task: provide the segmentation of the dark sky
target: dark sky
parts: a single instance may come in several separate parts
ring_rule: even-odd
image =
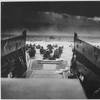
[[[98,16],[99,18],[100,14],[100,4],[99,0],[97,3],[97,1],[93,2],[89,1],[81,2],[83,1],[78,2],[74,1],[75,2],[70,1],[66,1],[60,2],[62,1],[57,2],[59,1],[54,2],[46,1],[48,2],[44,1],[46,2],[1,2],[1,31],[5,31],[7,29],[11,29],[19,27],[26,27],[28,26],[28,22],[27,24],[26,19],[30,19],[31,17],[34,18],[31,16],[35,16],[37,19],[37,17],[35,12],[48,11],[62,13],[66,13],[71,15],[75,15],[91,17]],[[29,24],[30,26],[30,23]],[[36,24],[35,25],[36,27]]]
[[[38,11],[53,11],[63,13],[61,12],[70,14],[75,15],[90,16],[88,17],[93,16],[100,16],[100,11],[99,13],[100,7],[100,2],[98,1],[83,1],[85,2],[79,1],[81,2],[77,1],[73,1],[75,2],[70,1],[66,1],[60,2],[62,1],[56,2],[50,2],[46,1],[48,2],[44,1],[46,2],[2,2],[2,14],[4,17],[6,13],[6,16],[8,13],[8,15],[12,13],[16,13],[21,12],[24,14],[25,14]]]

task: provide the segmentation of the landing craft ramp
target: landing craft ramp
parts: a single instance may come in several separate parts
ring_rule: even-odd
[[[79,81],[80,80],[74,79],[75,80],[71,79],[51,79],[37,78],[39,79],[35,78],[36,79],[32,78],[34,79],[2,79],[1,81],[2,93],[1,95],[3,99],[85,99],[86,97],[82,88]]]
[[[81,85],[79,80],[77,79],[69,79],[64,77],[64,74],[55,72],[58,70],[66,68],[63,65],[63,61],[41,61],[39,60],[34,62],[33,59],[31,63],[30,61],[30,65],[26,72],[29,75],[26,75],[26,78],[2,78],[1,81],[1,98],[4,99],[82,99],[86,98],[84,91]],[[53,67],[50,67],[51,66]]]
[[[72,79],[64,78],[63,75],[55,72],[57,70],[55,66],[55,64],[58,64],[58,61],[54,61],[54,66],[51,67],[53,68],[46,68],[46,66],[41,66],[42,68],[37,70],[33,68],[32,69],[31,75],[30,73],[29,78],[23,79],[2,79],[1,83],[2,91],[2,95],[1,93],[2,99],[85,99],[86,97],[83,89],[81,85],[79,80],[77,79]],[[53,62],[49,61],[51,62],[47,62],[47,64],[52,64],[53,66]],[[41,64],[46,64],[46,61],[42,62]],[[33,67],[32,64],[31,67]]]
[[[61,75],[54,72],[56,71],[50,70],[34,70],[30,76],[30,78],[52,78],[59,79],[63,78],[63,75]]]
[[[26,77],[29,78],[37,78],[35,77],[40,78],[63,78],[64,77],[62,72],[62,74],[59,74],[55,71],[59,70],[58,71],[61,69],[65,69],[65,65],[66,67],[68,66],[64,64],[64,61],[62,60],[33,60],[33,62],[32,60],[29,68],[28,68]]]
[[[30,66],[32,71],[30,75],[30,76],[27,77],[32,78],[63,78],[64,77],[62,72],[62,74],[60,74],[56,73],[56,71],[57,69],[66,68],[62,66],[59,67],[61,68],[58,68],[59,66],[56,65],[60,64],[64,62],[60,60],[57,61],[53,60],[37,60],[37,64],[36,62],[37,66],[37,69],[33,67],[36,67],[33,65],[34,63]]]

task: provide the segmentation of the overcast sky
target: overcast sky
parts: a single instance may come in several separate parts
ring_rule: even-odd
[[[73,1],[75,2],[69,1],[64,1],[60,2],[62,1],[57,2],[59,1],[53,2],[48,1],[42,2],[37,2],[33,1],[35,2],[1,2],[1,31],[8,29],[11,29],[21,27],[26,27],[31,25],[31,27],[35,27],[36,25],[37,24],[37,27],[39,23],[33,23],[35,26],[32,26],[31,23],[28,22],[30,19],[33,20],[39,20],[39,16],[40,16],[42,15],[38,15],[34,12],[46,12],[44,11],[49,12],[62,13],[66,13],[72,15],[82,16],[93,17],[100,17],[100,2],[94,1],[96,2],[89,1],[91,2],[87,1],[84,2],[80,1]],[[34,19],[31,19],[32,17]]]
[[[100,2],[98,1],[91,2],[90,0],[90,2],[86,1],[85,2],[79,1],[78,2],[74,1],[75,2],[70,1],[66,1],[60,2],[62,1],[56,2],[50,2],[46,1],[48,2],[44,1],[46,2],[8,2],[10,3],[6,2],[4,2],[6,3],[2,2],[2,14],[5,14],[5,10],[7,15],[8,14],[15,11],[17,13],[23,10],[22,14],[23,13],[27,13],[25,14],[38,11],[53,11],[63,13],[61,12],[70,14],[74,15],[89,16],[89,17],[94,16],[100,16],[100,11],[99,13],[100,7]]]

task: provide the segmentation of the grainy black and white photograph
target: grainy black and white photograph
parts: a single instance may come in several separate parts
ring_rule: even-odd
[[[100,1],[11,1],[7,2],[7,1],[1,3],[1,99],[100,99],[100,10]]]

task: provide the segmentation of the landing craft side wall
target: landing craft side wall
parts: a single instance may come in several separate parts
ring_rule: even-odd
[[[1,56],[4,56],[15,51],[16,51],[21,48],[25,46],[26,38],[26,36],[22,34],[21,36],[14,37],[6,39],[1,40],[1,53],[2,51]]]
[[[26,36],[26,32],[24,31],[22,35],[15,37],[10,38],[1,40],[1,77],[8,77],[8,74],[11,72],[13,75],[13,77],[21,77],[21,75],[25,72],[27,68],[26,66],[25,53],[25,48]]]
[[[77,75],[82,82],[83,86],[84,87],[87,94],[88,98],[100,98],[100,93],[99,95],[100,90],[97,94],[95,91],[98,91],[100,87],[100,49],[97,48],[78,38],[77,34],[75,34],[74,39],[74,50],[73,54],[76,56],[72,57],[76,59],[77,60],[72,60],[75,62],[71,68],[74,72],[76,72]],[[75,65],[77,66],[74,66]]]
[[[84,41],[80,40],[77,36],[74,40],[74,48],[76,55],[76,59],[83,63],[84,64],[90,69],[97,74],[100,75],[100,49],[97,48],[89,44]]]

